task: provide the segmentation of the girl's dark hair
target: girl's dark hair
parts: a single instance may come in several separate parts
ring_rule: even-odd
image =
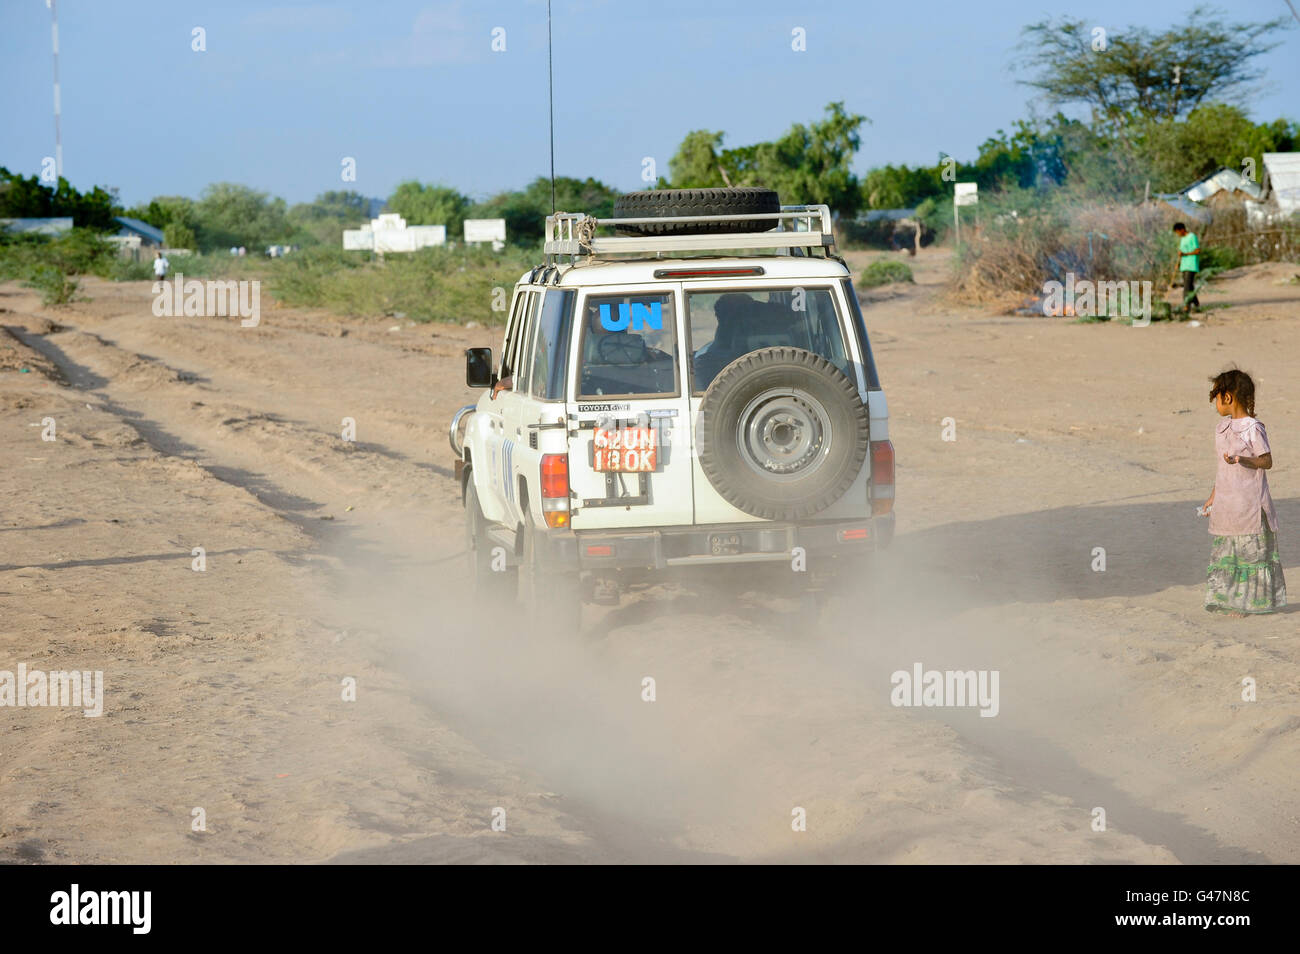
[[[1254,417],[1255,384],[1247,373],[1236,368],[1232,368],[1222,372],[1211,379],[1212,385],[1209,398],[1212,403],[1219,394],[1230,395],[1235,403],[1244,407],[1247,415]]]

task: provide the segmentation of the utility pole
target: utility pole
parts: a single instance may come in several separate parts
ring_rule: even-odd
[[[46,0],[47,5],[51,11],[52,17],[53,88],[54,121],[56,150],[55,155],[56,179],[63,177],[63,158],[61,138],[61,97],[58,66],[59,44],[59,39],[57,17],[57,0]]]

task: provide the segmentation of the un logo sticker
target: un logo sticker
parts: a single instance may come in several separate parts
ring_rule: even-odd
[[[607,331],[616,332],[627,330],[640,331],[647,327],[656,330],[663,330],[662,302],[653,301],[648,304],[637,302],[630,303],[622,302],[618,304],[618,316],[614,317],[609,304],[601,303],[599,309],[601,326]]]

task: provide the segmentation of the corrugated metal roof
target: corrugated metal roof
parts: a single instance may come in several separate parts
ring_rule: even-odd
[[[164,244],[164,235],[162,230],[140,220],[130,217],[118,216],[113,219],[131,233],[137,234],[159,245]]]
[[[1300,153],[1264,153],[1263,160],[1279,209],[1285,214],[1293,214],[1300,210]]]
[[[1256,183],[1246,178],[1233,169],[1222,166],[1219,170],[1183,190],[1183,195],[1194,201],[1200,202],[1220,191],[1240,191],[1256,199],[1262,198],[1262,188]]]
[[[1158,194],[1154,197],[1161,200],[1198,223],[1207,223],[1211,221],[1212,215],[1208,210],[1198,205],[1182,194]]]

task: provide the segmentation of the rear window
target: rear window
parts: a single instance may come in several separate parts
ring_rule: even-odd
[[[676,324],[672,293],[594,296],[587,298],[582,313],[579,389],[579,397],[612,396],[674,396],[679,393]]]
[[[550,401],[563,400],[568,350],[569,331],[574,295],[573,291],[561,291],[552,289],[545,292],[534,339],[531,378],[531,394],[537,399]]]
[[[698,394],[706,390],[720,371],[737,358],[759,349],[782,346],[804,349],[824,357],[851,379],[855,380],[831,288],[792,287],[760,290],[687,292],[692,352],[693,391]]]

